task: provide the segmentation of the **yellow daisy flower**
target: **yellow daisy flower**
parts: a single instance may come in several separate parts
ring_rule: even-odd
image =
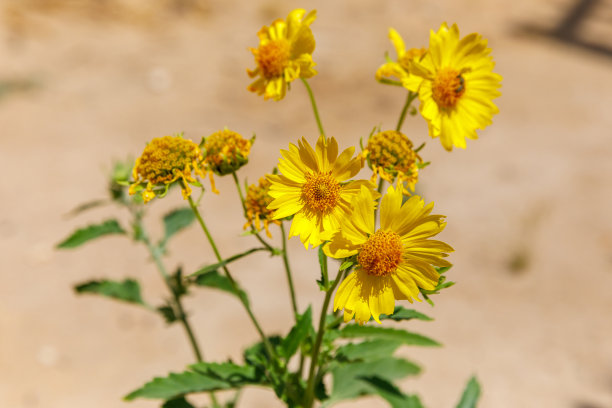
[[[431,31],[429,51],[421,61],[411,61],[411,73],[423,79],[419,86],[409,89],[419,93],[421,115],[427,120],[431,137],[439,137],[444,148],[449,151],[454,147],[466,148],[466,139],[477,139],[476,129],[483,129],[492,123],[492,116],[500,111],[492,101],[500,95],[499,89],[502,77],[492,71],[495,65],[490,55],[491,49],[487,47],[487,40],[477,33],[473,33],[461,38],[456,24],[449,28],[444,22],[437,33]]]
[[[317,73],[314,69],[315,64],[311,58],[315,48],[315,40],[309,26],[316,19],[316,10],[311,11],[307,15],[304,9],[297,9],[288,14],[286,21],[279,19],[273,22],[270,27],[265,26],[257,33],[261,43],[257,49],[251,48],[257,67],[253,70],[246,69],[248,74],[251,78],[259,76],[248,88],[249,91],[255,92],[259,95],[264,95],[264,99],[280,100],[284,98],[289,83],[298,78],[310,78]]]
[[[269,193],[270,183],[266,178],[260,178],[258,185],[252,184],[248,187],[245,200],[245,208],[247,221],[243,228],[245,229],[252,225],[259,232],[262,228],[261,223],[262,223],[268,237],[273,238],[268,228],[270,223],[280,225],[281,221],[274,219],[274,210],[267,208],[268,206],[273,200]]]
[[[221,176],[233,173],[248,162],[248,158],[253,139],[249,140],[243,138],[239,133],[225,129],[214,133],[208,137],[203,139],[200,145],[204,154],[203,165],[209,174],[212,189],[214,193],[219,193],[215,186],[213,173]]]
[[[438,283],[439,274],[434,267],[450,267],[450,263],[444,259],[454,249],[444,242],[429,239],[443,230],[446,224],[442,215],[430,215],[433,208],[433,203],[426,205],[420,197],[414,195],[402,204],[403,196],[401,189],[390,186],[380,202],[380,228],[375,230],[375,198],[368,189],[362,188],[360,193],[353,201],[354,213],[349,217],[342,219],[340,229],[324,248],[325,254],[336,259],[356,256],[357,267],[340,285],[334,298],[334,310],[344,309],[344,321],[348,323],[354,316],[359,325],[368,322],[371,316],[380,323],[379,314],[393,314],[396,300],[419,301],[419,288],[433,290]]]
[[[423,162],[420,157],[413,149],[413,145],[409,138],[402,133],[394,130],[389,130],[380,132],[369,138],[368,143],[361,155],[366,160],[369,166],[373,171],[371,181],[375,183],[378,176],[392,184],[397,180],[403,186],[405,182],[410,191],[414,192],[415,185],[418,181],[419,164]],[[409,193],[403,188],[404,193]]]
[[[266,176],[271,183],[269,194],[275,199],[267,208],[275,210],[274,219],[280,219],[293,215],[289,237],[299,235],[302,242],[307,249],[311,244],[314,248],[330,237],[339,227],[341,220],[349,216],[352,210],[350,203],[353,197],[359,193],[362,186],[373,189],[373,185],[369,181],[363,180],[344,182],[357,174],[363,166],[362,159],[358,156],[353,158],[354,147],[347,148],[338,156],[338,143],[333,137],[329,139],[320,136],[314,150],[304,138],[296,146],[290,143],[289,150],[280,150],[283,158],[279,159],[278,169],[283,174]]]
[[[189,139],[184,139],[181,134],[176,136],[166,136],[159,138],[154,138],[145,148],[142,154],[136,161],[132,174],[135,181],[129,188],[129,195],[142,191],[142,196],[145,204],[156,197],[164,197],[170,185],[180,178],[183,198],[186,199],[190,196],[192,191],[188,184],[200,185],[193,175],[204,176],[200,164],[202,156],[199,146]],[[144,190],[141,184],[146,183]]]
[[[376,79],[380,81],[386,78],[394,77],[399,79],[404,87],[409,89],[414,88],[423,80],[410,74],[411,61],[414,59],[420,60],[426,53],[426,48],[412,48],[407,50],[403,40],[399,33],[394,28],[389,28],[389,38],[393,44],[397,55],[397,61],[389,61],[379,67],[376,73]]]

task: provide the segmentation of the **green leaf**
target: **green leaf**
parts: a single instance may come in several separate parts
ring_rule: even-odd
[[[359,343],[351,343],[338,347],[336,355],[339,360],[357,361],[358,360],[369,361],[378,359],[382,357],[392,356],[393,354],[402,343],[396,340],[380,339],[370,340]]]
[[[168,325],[174,323],[179,320],[177,315],[174,309],[170,304],[169,302],[164,305],[161,306],[156,309],[162,316]]]
[[[183,397],[179,397],[177,398],[166,401],[163,405],[162,408],[196,408],[191,404]]]
[[[207,273],[218,270],[228,264],[241,258],[257,251],[268,250],[264,247],[259,247],[257,248],[253,248],[239,254],[237,254],[219,262],[211,265],[206,266],[193,273],[187,276],[189,278],[194,278]]]
[[[420,372],[420,368],[412,362],[403,359],[391,357],[386,357],[374,361],[356,362],[339,364],[331,370],[333,381],[332,393],[329,400],[326,400],[323,406],[326,407],[342,400],[355,398],[359,396],[372,394],[377,391],[369,384],[362,379],[374,376],[389,382],[411,375],[415,375]]]
[[[410,396],[403,393],[392,383],[382,378],[375,376],[370,376],[368,377],[361,377],[361,380],[367,383],[372,387],[373,391],[388,402],[392,408],[423,408],[423,407],[418,397],[414,395]]]
[[[75,286],[75,291],[80,294],[85,293],[91,293],[131,303],[147,306],[141,296],[140,287],[137,281],[131,279],[127,279],[122,282],[109,280],[91,281],[80,284]]]
[[[110,219],[101,224],[93,225],[79,229],[72,234],[66,239],[57,245],[57,248],[64,249],[77,247],[93,239],[112,234],[126,234],[125,230],[121,227],[115,219]]]
[[[246,349],[243,353],[243,358],[249,365],[254,366],[258,366],[262,368],[266,368],[271,365],[271,357],[268,353],[265,346],[264,346],[263,342],[258,342]],[[282,340],[281,336],[270,336],[266,338],[275,349],[281,344]]]
[[[480,385],[475,377],[471,377],[462,395],[461,399],[456,408],[475,408],[479,399],[481,391]]]
[[[218,271],[214,270],[200,275],[196,277],[195,283],[200,286],[204,286],[213,288],[221,290],[229,293],[236,296],[240,299],[246,304],[250,303],[249,302],[247,295],[244,291],[239,288],[236,290],[229,279],[225,276],[220,275]]]
[[[183,229],[187,227],[195,220],[195,216],[193,212],[190,208],[178,208],[166,214],[163,219],[165,231],[164,237],[161,244],[165,244],[170,238]]]
[[[103,199],[99,199],[97,200],[93,200],[82,204],[78,206],[73,209],[68,213],[66,215],[71,217],[79,214],[90,209],[91,209],[105,205],[110,202],[108,201],[110,200]]]
[[[440,344],[434,340],[419,334],[414,333],[399,329],[365,325],[363,326],[353,324],[351,325],[347,325],[337,332],[341,338],[359,338],[380,339],[395,340],[407,345],[430,346],[440,346]]]
[[[352,260],[345,260],[341,265],[339,269],[339,271],[343,271],[347,269],[352,266],[355,262]]]
[[[180,373],[171,373],[165,377],[158,377],[147,383],[143,387],[128,394],[124,399],[129,401],[138,398],[162,399],[166,400],[178,398],[188,393],[221,390],[241,387],[246,384],[261,384],[262,381],[255,367],[245,366],[241,366],[229,362],[225,363],[200,363],[190,366],[188,371]]]
[[[296,352],[300,345],[308,336],[312,329],[312,311],[310,305],[305,313],[301,315],[295,325],[280,345],[280,350],[283,357],[288,361]]]
[[[397,306],[395,309],[393,314],[388,316],[380,314],[380,320],[391,320],[398,321],[416,319],[424,321],[430,321],[434,320],[430,317],[413,309],[406,309],[401,306]]]

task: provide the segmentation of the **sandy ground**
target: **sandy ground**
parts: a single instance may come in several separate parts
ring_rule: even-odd
[[[137,156],[150,138],[183,131],[194,140],[226,126],[245,134],[258,133],[250,164],[240,175],[254,181],[276,164],[279,149],[303,135],[313,141],[317,133],[304,89],[298,83],[282,103],[266,102],[247,91],[246,68],[254,65],[247,47],[257,45],[256,30],[295,7],[317,8],[319,16],[313,27],[317,41],[315,56],[320,74],[312,80],[327,131],[344,145],[355,144],[376,125],[394,126],[405,94],[400,90],[375,84],[373,73],[391,47],[386,28],[395,26],[412,46],[426,45],[429,28],[437,28],[441,21],[458,22],[463,33],[478,31],[490,39],[499,72],[504,76],[499,115],[478,141],[469,142],[467,150],[446,153],[436,141],[429,141],[423,155],[434,164],[422,172],[420,191],[449,220],[443,238],[456,248],[450,278],[459,284],[436,298],[436,308],[418,304],[416,308],[435,317],[435,322],[405,324],[443,342],[442,349],[404,348],[401,353],[426,367],[422,376],[401,383],[406,392],[418,392],[428,407],[452,407],[469,375],[477,374],[484,390],[480,407],[612,408],[612,298],[609,293],[612,282],[612,160],[612,57],[520,30],[525,23],[544,28],[555,26],[569,5],[569,1],[340,1],[194,2],[194,8],[175,9],[170,2],[151,2],[147,9],[134,2],[101,2],[93,9],[85,2],[4,1],[0,35],[0,81],[4,86],[0,101],[0,170],[1,176],[0,249],[2,264],[0,292],[0,407],[101,408],[130,406],[119,399],[154,376],[180,370],[193,360],[180,326],[167,327],[158,317],[140,309],[93,297],[77,297],[70,287],[91,278],[139,278],[149,301],[158,302],[167,294],[144,249],[120,238],[106,238],[76,251],[58,252],[53,246],[75,228],[111,217],[119,210],[105,207],[70,219],[64,215],[78,203],[105,196],[106,177],[113,160]],[[242,348],[258,339],[237,301],[221,293],[199,289],[187,304],[207,359],[239,358]],[[237,278],[250,291],[253,306],[267,332],[285,333],[290,326],[291,315],[281,261],[258,253],[235,267]],[[217,182],[221,195],[206,195],[201,206],[226,255],[253,246],[250,237],[238,237],[243,223],[231,179]],[[301,307],[323,298],[313,281],[318,277],[315,251],[306,252],[295,238],[290,243]],[[171,245],[168,265],[182,264],[188,272],[213,259],[202,235],[194,228],[179,235]],[[611,5],[603,2],[579,34],[612,48]],[[148,223],[154,235],[162,232],[156,217],[183,203],[177,191],[152,205]],[[242,407],[278,407],[271,391],[249,388],[242,396]],[[423,119],[409,118],[404,129],[417,144],[428,139]],[[371,398],[341,406],[384,407],[383,401]],[[156,407],[158,402],[140,400],[130,404],[135,408]]]

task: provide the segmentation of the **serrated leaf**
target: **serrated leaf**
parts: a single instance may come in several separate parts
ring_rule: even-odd
[[[167,401],[163,404],[162,408],[196,408],[191,404],[183,397],[179,397],[179,398],[172,399]]]
[[[280,350],[283,357],[288,360],[295,354],[300,345],[308,336],[312,328],[312,311],[310,305],[305,313],[301,315],[296,323],[284,340],[282,342],[280,346]]]
[[[271,365],[270,358],[271,358],[266,348],[262,342],[258,342],[246,349],[243,353],[243,357],[246,362],[250,365],[255,366],[259,366],[265,368]],[[281,344],[282,340],[281,336],[269,336],[267,338],[269,342],[275,349]]]
[[[475,377],[471,377],[462,395],[461,399],[456,408],[476,408],[480,395],[481,390],[480,385]]]
[[[166,214],[163,219],[164,226],[165,232],[164,237],[162,242],[165,243],[173,236],[183,229],[187,227],[195,220],[195,216],[193,212],[190,208],[178,208]]]
[[[407,345],[430,346],[441,346],[438,342],[425,336],[400,329],[389,328],[383,327],[351,324],[345,326],[337,332],[341,338],[359,338],[380,339],[395,340]]]
[[[115,219],[110,219],[101,224],[91,225],[87,227],[79,229],[73,233],[66,239],[57,245],[57,248],[63,249],[74,248],[79,246],[89,241],[106,235],[117,234],[124,234],[126,233]]]
[[[85,293],[91,293],[131,303],[147,306],[141,296],[140,287],[137,281],[130,279],[126,279],[122,282],[109,280],[95,280],[83,283],[75,286],[75,291],[80,294]]]
[[[360,379],[368,384],[372,387],[373,391],[388,402],[392,408],[423,408],[423,407],[418,397],[414,395],[407,395],[403,393],[392,383],[382,378],[375,376],[370,376],[368,377],[361,377]]]
[[[338,347],[336,354],[338,360],[358,361],[357,360],[367,361],[374,360],[393,355],[393,354],[402,343],[396,340],[380,339],[369,340],[359,343],[351,343]]]
[[[416,319],[424,321],[430,321],[434,320],[430,317],[413,309],[407,309],[401,306],[397,306],[395,309],[393,314],[388,316],[381,314],[380,316],[380,320],[393,320],[398,321]]]
[[[261,384],[262,381],[254,366],[241,366],[228,362],[226,363],[198,363],[190,366],[188,371],[180,373],[171,373],[165,377],[157,377],[140,388],[127,395],[124,399],[129,401],[138,398],[160,399],[169,400],[178,398],[189,393],[221,390],[241,387],[246,384]]]
[[[370,377],[374,376],[390,382],[410,375],[414,375],[420,373],[420,368],[412,362],[403,359],[391,357],[387,357],[375,361],[344,363],[337,366],[331,370],[333,378],[333,385],[330,399],[325,401],[323,406],[326,407],[342,400],[355,398],[359,396],[372,394],[376,392],[368,383],[363,381],[363,377]]]
[[[246,251],[242,253],[237,254],[230,257],[214,264],[208,265],[191,274],[186,277],[190,278],[195,278],[199,276],[222,268],[228,264],[241,258],[248,255],[258,251],[267,250],[267,248],[263,247],[259,247],[257,248],[253,248]]]
[[[204,286],[213,288],[221,290],[229,293],[236,296],[248,305],[249,301],[247,295],[243,290],[239,289],[236,291],[230,280],[225,276],[220,275],[218,271],[214,270],[200,275],[195,279],[195,283],[200,286]]]

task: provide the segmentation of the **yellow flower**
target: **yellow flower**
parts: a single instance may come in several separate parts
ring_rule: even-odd
[[[221,176],[233,173],[248,162],[252,140],[244,139],[239,133],[225,129],[214,133],[202,141],[200,145],[204,154],[203,166],[208,171],[213,192],[219,193],[215,186],[213,173]]]
[[[421,115],[428,121],[430,137],[439,137],[444,148],[449,151],[454,147],[466,148],[466,138],[477,139],[476,129],[483,129],[492,123],[492,116],[499,112],[492,100],[500,95],[499,89],[502,76],[492,72],[495,64],[490,55],[491,49],[487,47],[487,41],[475,32],[460,39],[459,30],[456,24],[449,28],[444,22],[437,33],[431,31],[429,51],[421,61],[411,61],[411,72],[423,79],[419,86],[409,89],[419,93]]]
[[[361,324],[369,321],[371,315],[378,323],[380,314],[393,314],[396,300],[421,301],[418,297],[419,289],[433,290],[438,283],[439,274],[434,267],[450,267],[450,263],[444,259],[454,249],[444,242],[429,239],[443,230],[445,226],[444,216],[430,214],[433,208],[433,202],[425,206],[423,200],[417,196],[412,196],[402,205],[403,196],[401,190],[390,186],[381,201],[380,216],[380,228],[375,231],[375,198],[368,189],[362,188],[360,193],[353,201],[354,213],[350,216],[342,220],[340,229],[323,249],[327,255],[336,258],[356,256],[357,268],[340,285],[334,298],[334,310],[344,309],[344,319],[346,323],[354,317],[357,322]]]
[[[385,64],[381,65],[376,72],[376,79],[380,81],[385,78],[394,77],[398,78],[406,88],[413,88],[421,82],[421,78],[416,77],[410,73],[411,61],[414,59],[420,60],[426,52],[426,48],[414,48],[407,50],[403,40],[399,34],[394,28],[389,28],[389,37],[395,48],[397,56],[397,61],[392,61],[388,60]]]
[[[142,190],[142,196],[145,203],[156,197],[164,197],[170,185],[180,178],[183,198],[187,199],[191,194],[191,189],[187,183],[198,185],[197,181],[192,174],[204,176],[199,164],[202,159],[202,155],[198,145],[188,139],[184,139],[181,134],[176,136],[166,136],[159,138],[154,138],[145,148],[142,154],[136,161],[132,174],[135,181],[130,187],[129,192],[130,196]],[[147,183],[143,191],[142,183]]]
[[[272,223],[280,225],[281,221],[274,219],[274,211],[266,207],[274,200],[269,194],[270,182],[264,178],[260,178],[258,185],[251,184],[248,188],[245,200],[245,206],[247,222],[244,226],[245,230],[248,226],[252,226],[258,231],[262,230],[261,221],[268,237],[273,238],[268,228],[269,224]]]
[[[370,167],[373,171],[372,182],[376,181],[377,175],[393,184],[396,178],[402,187],[405,182],[409,189],[413,192],[418,179],[419,163],[423,162],[418,155],[413,149],[413,144],[403,133],[392,130],[388,130],[376,134],[369,139],[366,149],[362,153],[362,157],[366,159]],[[401,189],[408,193],[404,188]]]
[[[273,22],[269,28],[265,26],[257,33],[261,43],[257,49],[251,48],[257,67],[253,70],[246,69],[248,74],[251,78],[259,76],[248,88],[249,91],[255,92],[259,95],[263,94],[265,99],[280,100],[284,98],[289,83],[298,78],[310,78],[317,73],[314,69],[315,64],[311,58],[315,48],[315,40],[309,25],[317,18],[315,9],[306,15],[306,11],[302,9],[296,9],[289,14],[286,21],[279,19]]]
[[[282,174],[266,176],[271,183],[269,193],[275,200],[267,207],[275,210],[274,220],[294,215],[288,237],[299,235],[302,242],[308,250],[309,245],[316,247],[330,237],[338,228],[342,219],[348,217],[352,210],[350,203],[353,197],[359,193],[362,185],[373,190],[373,186],[369,181],[361,180],[344,182],[357,174],[363,165],[360,157],[351,158],[354,152],[354,147],[347,148],[338,156],[338,143],[332,136],[330,140],[321,135],[316,143],[316,152],[303,137],[296,146],[290,143],[289,150],[280,150],[283,158],[279,159],[278,168]]]

